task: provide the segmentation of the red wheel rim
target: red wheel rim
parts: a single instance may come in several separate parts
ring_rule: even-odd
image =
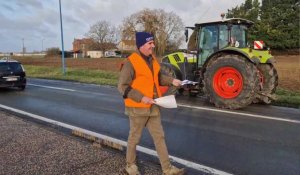
[[[243,88],[243,78],[239,71],[232,67],[222,67],[224,68],[220,68],[215,74],[213,78],[213,87],[215,91],[220,97],[225,98],[234,98],[239,95]]]
[[[167,86],[161,86],[159,87],[162,95],[166,93],[168,91],[169,87]]]

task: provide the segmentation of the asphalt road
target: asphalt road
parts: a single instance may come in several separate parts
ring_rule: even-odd
[[[283,174],[296,175],[300,174],[300,109],[287,108],[264,105],[252,105],[241,110],[230,111],[217,109],[210,104],[204,99],[187,97],[178,97],[177,101],[180,106],[176,109],[162,109],[162,119],[170,155],[226,172],[236,174],[264,174],[281,175]],[[116,88],[68,82],[48,80],[30,79],[26,91],[20,91],[9,89],[4,89],[0,90],[0,104],[8,106],[55,120],[76,126],[123,140],[127,140],[128,132],[128,120],[124,113],[123,101]],[[141,145],[148,148],[154,149],[154,145],[148,132],[145,130],[142,138]]]

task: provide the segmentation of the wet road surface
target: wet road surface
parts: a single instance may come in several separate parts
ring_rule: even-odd
[[[252,105],[241,110],[228,111],[215,108],[204,99],[200,98],[184,97],[178,97],[177,101],[180,106],[176,109],[162,109],[162,120],[170,155],[233,174],[300,174],[300,109],[287,108],[264,105]],[[1,90],[0,93],[1,97],[0,104],[8,106],[79,127],[120,139],[126,141],[127,139],[129,127],[127,118],[124,114],[124,108],[122,98],[116,88],[60,81],[34,79],[30,79],[28,87],[25,91],[18,91],[9,89]],[[148,131],[145,130],[142,138],[141,145],[148,148],[154,149],[154,145]]]

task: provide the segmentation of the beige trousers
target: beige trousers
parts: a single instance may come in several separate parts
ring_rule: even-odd
[[[166,144],[165,142],[165,138],[163,129],[161,123],[161,119],[160,115],[156,116],[129,116],[130,124],[130,130],[128,140],[126,159],[128,165],[134,164],[136,160],[136,147],[138,144],[142,135],[143,128],[146,127],[149,131],[151,136],[154,141],[155,146],[161,165],[163,171],[167,170],[171,165],[170,162]]]

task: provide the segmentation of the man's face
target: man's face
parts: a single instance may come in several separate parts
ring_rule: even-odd
[[[146,56],[150,56],[153,52],[153,48],[155,47],[154,41],[152,40],[146,43],[142,46],[139,48],[140,52]]]

